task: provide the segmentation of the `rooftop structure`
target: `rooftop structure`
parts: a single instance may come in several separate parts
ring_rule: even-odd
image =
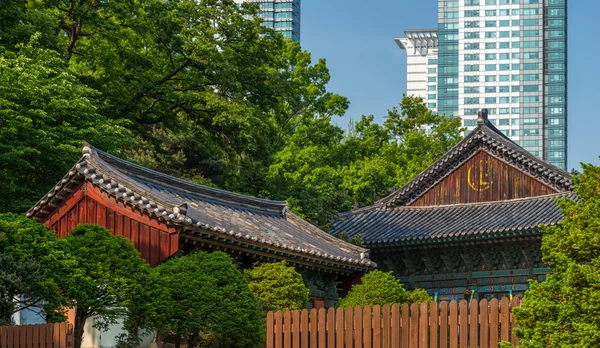
[[[286,202],[266,200],[200,185],[142,167],[99,150],[87,144],[83,146],[83,155],[59,182],[27,212],[27,216],[46,225],[57,233],[58,237],[65,237],[78,223],[93,223],[101,225],[130,240],[150,264],[154,265],[174,256],[200,250],[224,251],[234,256],[244,265],[248,267],[256,262],[284,261],[301,271],[309,287],[313,305],[317,307],[332,306],[338,298],[338,282],[356,277],[377,266],[369,257],[369,251],[336,238],[305,221],[291,212]]]
[[[555,225],[564,218],[555,200],[561,198],[576,198],[572,192],[573,185],[569,173],[532,155],[501,132],[487,118],[487,109],[479,112],[476,128],[452,149],[405,185],[371,206],[342,214],[334,226],[334,234],[345,232],[351,237],[364,233],[364,244],[371,249],[371,257],[383,270],[392,270],[409,288],[424,287],[432,293],[439,292],[441,299],[458,299],[466,291],[472,290],[480,297],[498,297],[513,292],[517,294],[527,290],[527,279],[543,280],[550,271],[542,262],[540,249],[541,237],[540,224]]]

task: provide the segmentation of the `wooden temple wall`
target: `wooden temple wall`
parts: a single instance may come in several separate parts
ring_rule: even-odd
[[[558,191],[504,162],[484,151],[480,151],[441,181],[426,192],[415,201],[409,204],[413,206],[426,206],[486,202],[531,197],[557,193]]]
[[[82,186],[73,193],[51,218],[44,223],[52,230],[56,231],[58,238],[64,237],[76,226],[84,223],[97,224],[111,230],[113,234],[123,236],[131,241],[147,262],[153,265],[167,258],[179,250],[179,236],[176,229],[124,205],[91,185],[84,190]]]

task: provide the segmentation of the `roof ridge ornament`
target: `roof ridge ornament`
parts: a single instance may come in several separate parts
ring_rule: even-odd
[[[479,125],[484,124],[488,119],[488,109],[486,108],[482,108],[478,113],[478,117],[477,122]]]
[[[90,156],[92,151],[91,147],[89,143],[84,141],[83,144],[82,149],[82,153],[83,157],[88,157]]]

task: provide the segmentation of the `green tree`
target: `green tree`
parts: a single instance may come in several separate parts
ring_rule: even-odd
[[[37,305],[40,301],[49,299],[54,297],[56,292],[56,284],[47,276],[41,260],[52,252],[52,244],[55,240],[55,236],[42,224],[33,221],[21,215],[10,214],[0,214],[0,325],[11,325],[11,315],[20,310]]]
[[[287,200],[291,210],[300,216],[321,227],[327,228],[339,211],[349,208],[346,192],[339,189],[342,179],[338,172],[338,168],[342,162],[343,150],[341,143],[343,136],[343,130],[331,124],[329,119],[308,119],[298,125],[297,129],[286,141],[285,147],[273,156],[273,161],[268,170],[267,176],[271,194],[271,198]]]
[[[101,92],[98,105],[105,116],[123,115],[133,122],[132,128],[138,144],[127,153],[128,158],[145,166],[199,182],[239,192],[264,196],[278,196],[278,192],[269,192],[266,173],[274,155],[282,149],[301,123],[317,118],[328,121],[332,116],[343,114],[348,105],[348,99],[327,91],[326,86],[330,77],[324,59],[312,63],[310,53],[301,50],[299,44],[286,40],[279,34],[261,25],[256,5],[248,4],[237,5],[233,0],[177,1],[106,1],[42,0],[34,8],[54,15],[61,49],[72,70],[91,86]]]
[[[515,316],[520,327],[516,332],[524,347],[596,347],[600,345],[600,270],[600,167],[589,164],[582,164],[583,173],[573,178],[578,199],[574,200],[565,198],[558,201],[559,206],[565,217],[559,225],[543,227],[542,251],[543,261],[553,270],[544,282],[531,281],[530,288],[525,294],[523,306],[514,310]]]
[[[0,9],[0,45],[10,50],[18,51],[18,45],[29,41],[32,35],[39,32],[39,42],[43,48],[58,49],[57,37],[55,29],[57,21],[52,14],[47,11],[39,10],[32,8],[33,2],[26,0],[3,0]]]
[[[51,303],[47,306],[47,311],[59,315],[67,308],[76,308],[74,327],[74,348],[80,348],[82,341],[84,325],[88,318],[95,317],[96,321],[95,328],[105,329],[127,315],[127,308],[136,294],[142,291],[150,274],[150,268],[130,241],[121,236],[112,235],[110,231],[98,225],[79,225],[71,231],[69,235],[56,241],[56,254],[46,257],[44,261],[51,271],[51,275],[59,287],[59,293],[62,297],[62,301]]]
[[[339,212],[348,210],[352,207],[369,205],[388,194],[393,187],[400,187],[446,152],[461,139],[460,119],[444,117],[431,112],[423,103],[422,98],[404,97],[400,106],[389,111],[388,116],[383,125],[375,124],[373,116],[363,116],[361,120],[353,124],[346,137],[341,129],[331,124],[330,119],[316,118],[304,118],[296,127],[295,132],[288,137],[284,147],[274,155],[267,176],[272,198],[287,200],[292,210],[304,218],[327,230]]]
[[[245,271],[245,275],[249,278],[249,286],[252,291],[261,304],[264,311],[295,310],[305,308],[309,299],[308,295],[309,291],[305,285],[301,274],[296,271],[294,267],[287,266],[285,261],[273,263],[265,263]]]
[[[68,69],[61,58],[54,51],[37,47],[37,34],[27,45],[21,45],[18,53],[7,52],[0,59],[0,164],[0,211],[24,212],[63,176],[81,155],[81,148],[83,141],[89,141],[100,147],[109,151],[121,148],[125,144],[130,133],[123,127],[123,121],[109,120],[98,113],[94,101],[98,93],[80,82]]]
[[[391,272],[386,272],[375,270],[367,273],[362,277],[360,284],[353,285],[351,289],[345,297],[339,300],[338,306],[343,307],[372,305],[397,304],[420,302],[431,302],[431,297],[422,289],[417,289],[411,292],[407,291],[403,286],[401,282],[396,279]]]
[[[439,115],[428,109],[421,98],[404,96],[399,107],[389,110],[383,125],[373,124],[373,116],[363,117],[355,126],[354,135],[345,144],[353,157],[348,165],[339,170],[343,180],[340,187],[348,191],[353,203],[359,206],[369,205],[388,194],[392,188],[402,186],[449,150],[461,140],[461,122],[459,118],[450,118]]]
[[[159,274],[164,280],[171,299],[169,319],[162,325],[161,332],[172,335],[176,346],[178,348],[184,338],[190,348],[200,345],[204,347],[259,347],[264,341],[264,329],[261,322],[260,304],[248,287],[248,282],[235,267],[230,256],[222,252],[207,253],[202,251],[191,254],[169,260],[157,267]]]

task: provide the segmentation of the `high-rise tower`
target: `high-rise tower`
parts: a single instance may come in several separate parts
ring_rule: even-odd
[[[260,6],[259,16],[264,20],[263,25],[281,33],[286,38],[291,39],[294,41],[300,41],[300,27],[301,5],[301,0],[235,0],[236,3],[251,2],[256,3]]]
[[[431,110],[436,111],[437,93],[437,72],[438,46],[437,29],[425,29],[421,30],[404,30],[405,37],[399,38],[394,38],[399,47],[407,51],[407,95],[413,95],[421,97]]]
[[[489,109],[489,118],[501,131],[533,154],[561,168],[566,169],[567,157],[567,0],[438,0],[438,11],[437,110],[440,114],[463,117],[464,126],[469,130],[476,126],[478,109]]]

